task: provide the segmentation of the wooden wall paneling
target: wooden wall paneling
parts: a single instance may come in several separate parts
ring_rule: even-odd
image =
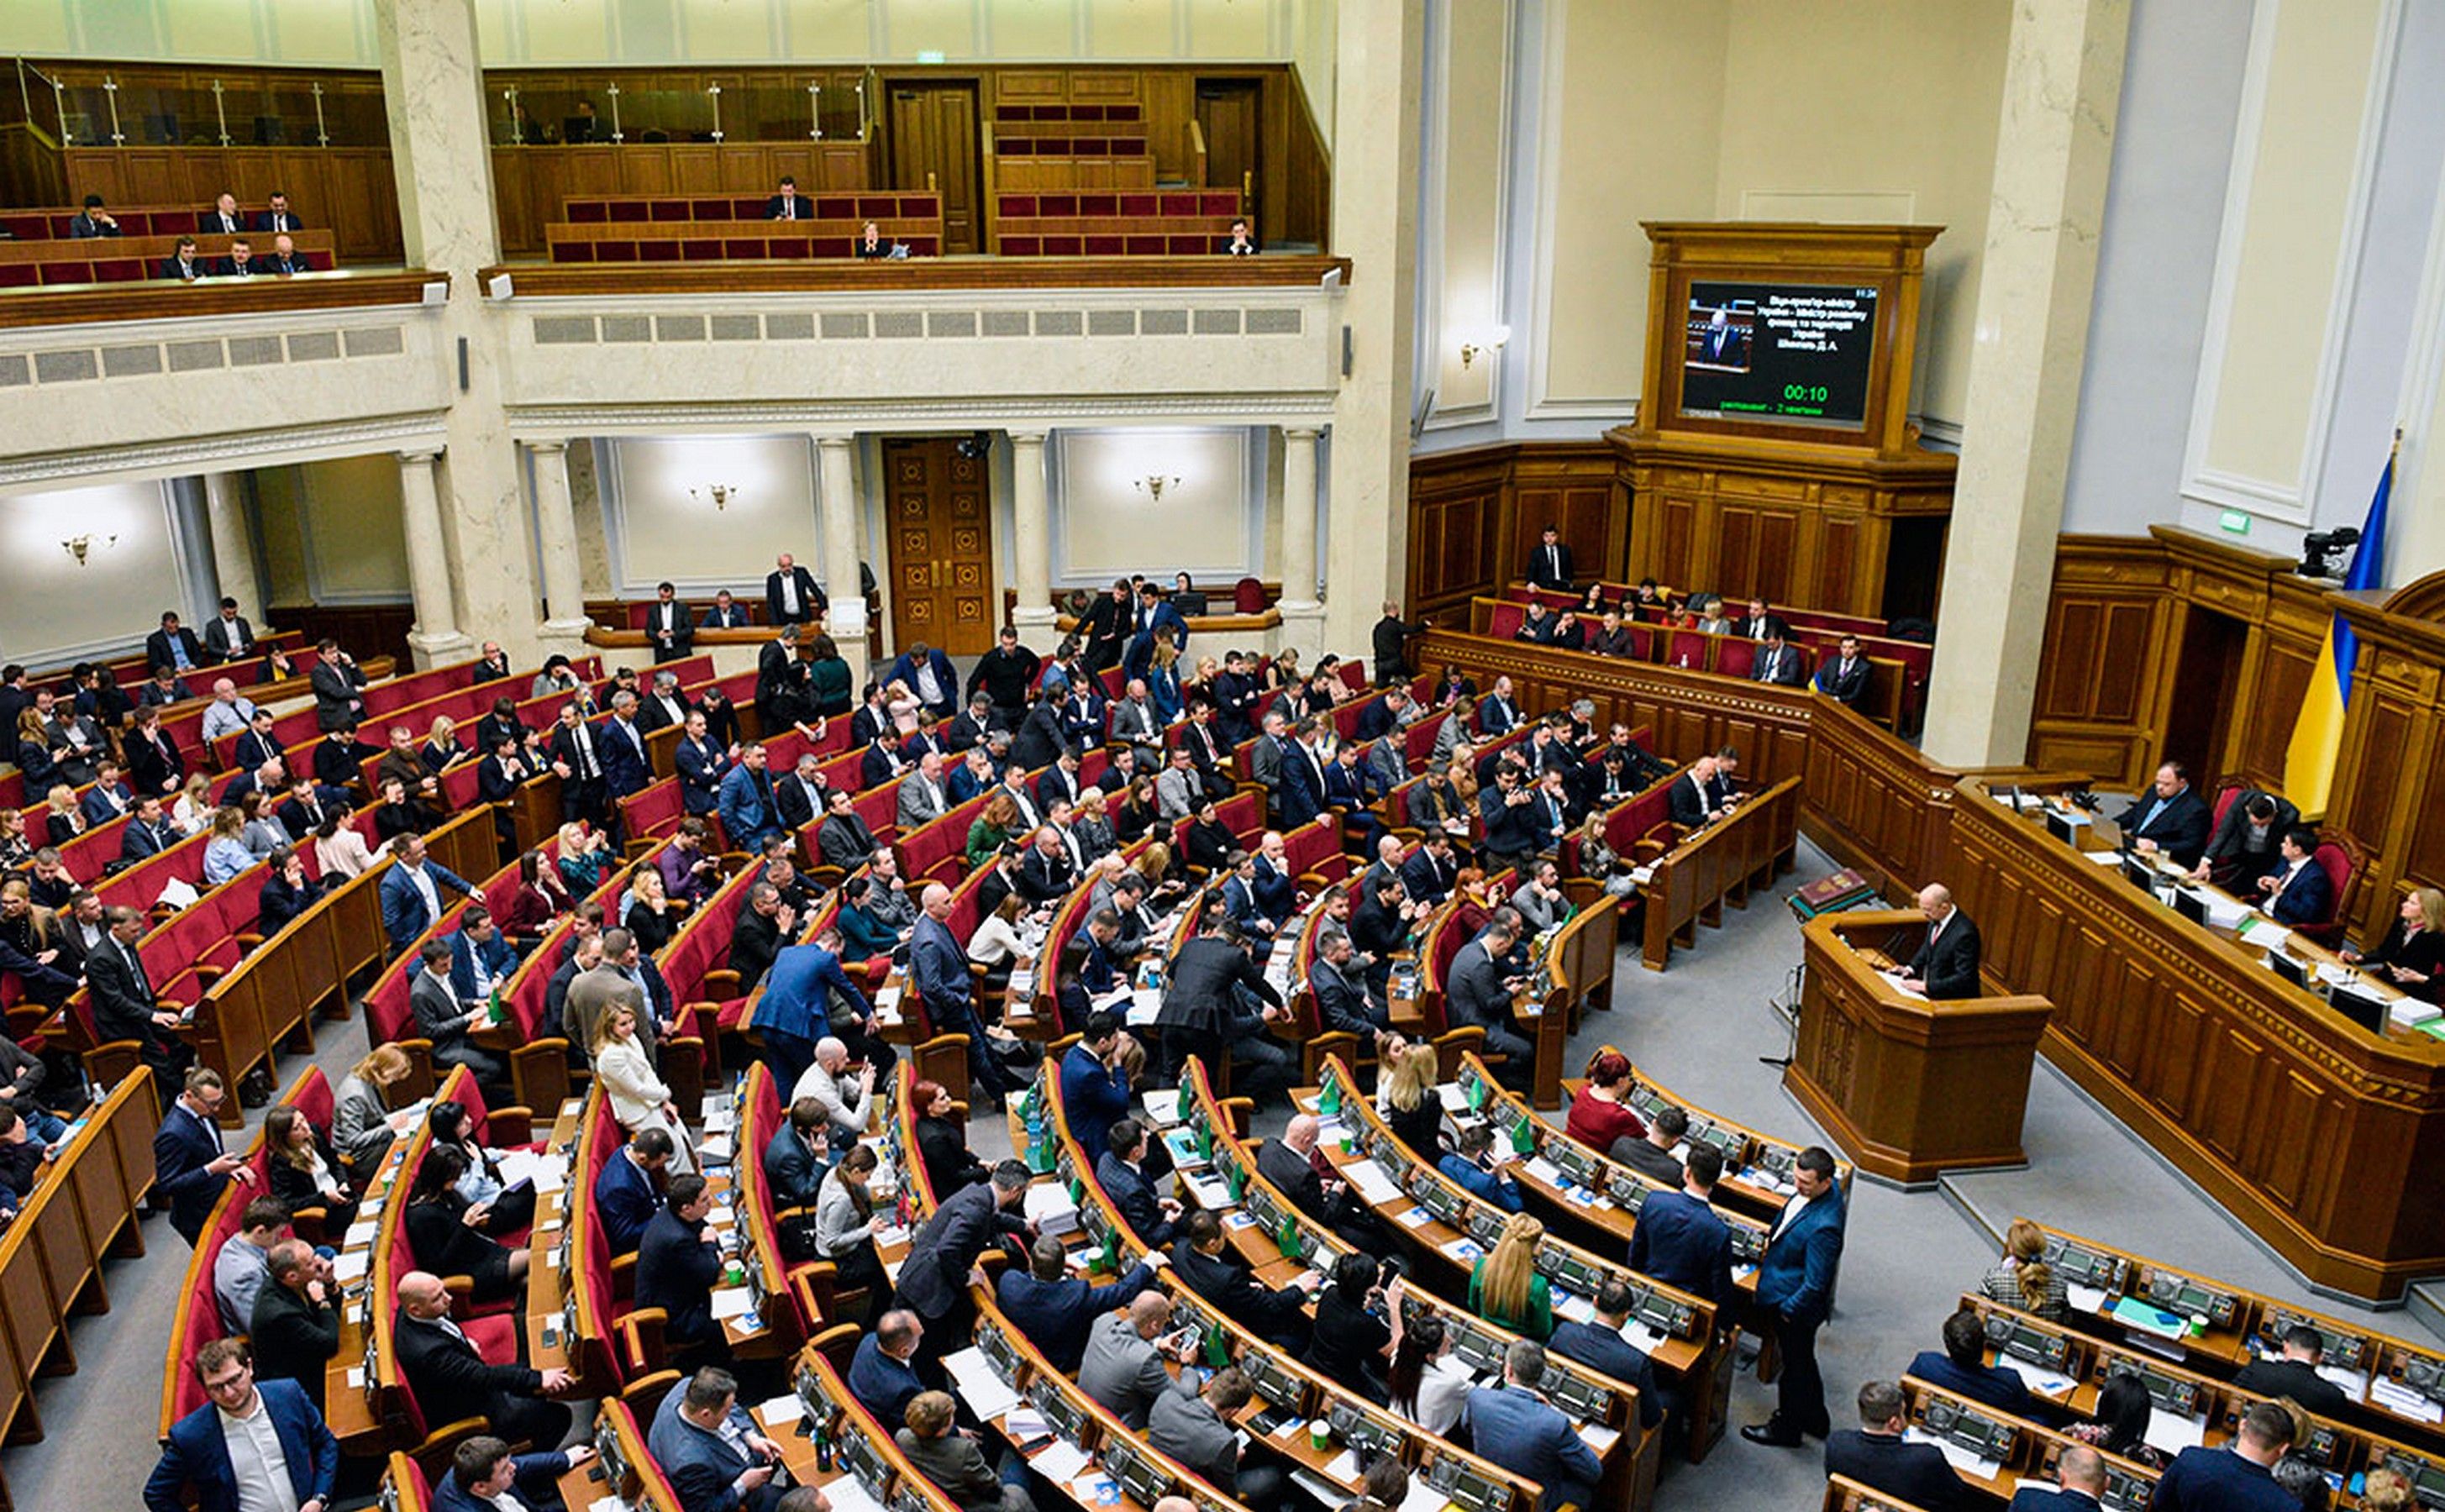
[[[667,149],[673,186],[680,193],[694,195],[719,194],[724,190],[721,161],[730,150],[719,144],[676,144]],[[737,155],[758,166],[764,155],[760,149],[749,147]]]
[[[1813,605],[1845,602],[1864,560],[1884,560],[1885,529],[1860,510],[1821,511],[1817,519],[1816,547],[1808,572],[1794,601]]]
[[[502,251],[506,255],[542,250],[547,217],[538,215],[530,165],[535,161],[535,154],[516,146],[495,146],[490,152],[495,200],[496,224]]]

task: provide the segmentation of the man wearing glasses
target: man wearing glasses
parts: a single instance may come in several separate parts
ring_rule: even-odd
[[[142,1495],[148,1512],[179,1512],[191,1503],[201,1512],[239,1512],[240,1508],[265,1508],[287,1512],[325,1512],[331,1498],[339,1457],[337,1442],[300,1387],[287,1380],[256,1383],[247,1344],[238,1338],[219,1338],[205,1344],[195,1366],[209,1401],[177,1422]],[[181,1494],[192,1489],[192,1503]]]

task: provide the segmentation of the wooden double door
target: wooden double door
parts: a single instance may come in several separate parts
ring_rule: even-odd
[[[902,649],[920,640],[953,656],[980,655],[992,647],[999,623],[993,570],[990,484],[987,456],[964,456],[961,438],[890,438],[882,442],[887,511],[894,644]]]

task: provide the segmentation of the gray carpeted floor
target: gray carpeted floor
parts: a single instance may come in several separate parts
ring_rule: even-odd
[[[1614,1042],[1679,1094],[1769,1133],[1801,1140],[1820,1136],[1758,1056],[1784,1055],[1790,1033],[1769,999],[1784,999],[1801,952],[1798,926],[1779,900],[1758,899],[1657,975],[1623,952],[1613,1013],[1591,1017],[1571,1048],[1574,1067],[1599,1043]],[[2026,1133],[2031,1167],[1954,1182],[1961,1199],[1996,1226],[2024,1213],[2112,1243],[2193,1266],[2203,1274],[2355,1317],[2361,1310],[2309,1295],[2222,1213],[2043,1065],[2032,1088]],[[47,1437],[8,1450],[4,1469],[17,1504],[39,1509],[133,1504],[157,1454],[152,1436],[167,1331],[188,1252],[164,1221],[146,1225],[147,1256],[108,1267],[109,1313],[75,1318],[70,1333],[80,1369],[41,1382],[34,1397]],[[1893,1375],[1913,1352],[1935,1344],[1936,1327],[1959,1292],[1973,1283],[1991,1260],[1990,1239],[1954,1201],[1938,1192],[1903,1194],[1860,1182],[1850,1221],[1839,1310],[1820,1346],[1835,1421],[1847,1423],[1849,1399],[1865,1378]],[[1733,1504],[1799,1510],[1818,1505],[1823,1480],[1818,1449],[1769,1451],[1728,1438],[1701,1465],[1671,1465],[1658,1496],[1664,1512]],[[326,1028],[317,1059],[335,1078],[364,1052],[362,1021]],[[1761,1419],[1771,1409],[1771,1391],[1744,1375],[1735,1386],[1734,1424]],[[2387,1332],[2431,1337],[2411,1314],[2368,1315]],[[1830,868],[1822,856],[1803,844],[1801,868],[1778,891]],[[1004,1141],[998,1121],[980,1122],[977,1144],[990,1157]],[[284,1085],[301,1067],[292,1061],[280,1069]]]

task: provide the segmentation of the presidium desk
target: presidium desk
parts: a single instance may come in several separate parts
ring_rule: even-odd
[[[1787,1089],[1865,1173],[1908,1185],[1931,1185],[1942,1170],[2025,1164],[2021,1134],[2034,1056],[2053,1006],[2042,996],[1994,996],[1936,1001],[1893,983],[1881,968],[1906,960],[1923,939],[1928,922],[1916,909],[1829,913],[1809,920],[1803,928],[1805,970],[1797,1045],[1785,1076]]]

